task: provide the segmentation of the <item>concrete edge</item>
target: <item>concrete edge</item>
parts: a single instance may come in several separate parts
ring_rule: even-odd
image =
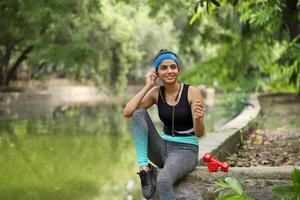
[[[294,168],[300,169],[300,166],[287,166],[269,167],[265,166],[247,167],[236,167],[232,168],[227,172],[218,171],[213,173],[208,171],[207,167],[202,166],[198,166],[197,168],[186,177],[187,180],[192,182],[201,180],[201,182],[212,183],[217,180],[219,179],[223,179],[226,177],[234,177],[240,180],[256,179],[275,180],[291,180],[291,173]]]

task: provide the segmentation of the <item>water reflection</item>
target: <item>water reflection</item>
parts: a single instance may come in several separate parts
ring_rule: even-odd
[[[0,193],[1,199],[119,199],[123,199],[125,195],[125,186],[129,180],[136,179],[135,174],[136,171],[133,145],[129,131],[128,121],[123,118],[120,114],[120,108],[116,107],[91,107],[87,108],[68,109],[63,112],[56,113],[52,119],[48,118],[42,119],[26,120],[2,121],[0,125],[0,147],[1,151],[0,158]],[[138,190],[135,196],[139,195]]]
[[[30,119],[0,120],[0,199],[11,199],[20,200],[29,199],[34,200],[47,199],[65,200],[69,199],[88,200],[125,199],[129,189],[133,199],[141,199],[139,181],[136,175],[137,168],[133,143],[130,132],[129,121],[121,116],[121,107],[115,106],[95,106],[91,107],[79,107],[75,108],[63,107],[56,108],[52,115],[42,118]],[[211,131],[216,121],[215,117],[229,116],[223,107],[215,107],[213,112],[209,112],[206,117],[207,131]],[[149,111],[160,131],[161,126],[156,115],[156,107]]]

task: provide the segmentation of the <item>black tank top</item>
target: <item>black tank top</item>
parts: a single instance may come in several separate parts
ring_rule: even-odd
[[[185,84],[183,86],[183,90],[179,101],[175,107],[174,114],[174,136],[190,136],[195,135],[193,128],[193,120],[192,116],[191,107],[188,101],[188,91],[189,85]],[[158,106],[158,113],[161,121],[163,122],[164,126],[163,130],[165,134],[171,135],[172,137],[172,118],[173,106],[171,106],[165,102],[162,98],[160,94],[159,94],[157,106]],[[165,90],[164,86],[161,86],[160,89],[164,99],[165,99]]]

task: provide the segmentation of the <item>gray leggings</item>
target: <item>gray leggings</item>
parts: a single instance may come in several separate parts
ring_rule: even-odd
[[[198,160],[198,148],[196,145],[184,143],[172,142],[163,140],[159,135],[149,115],[145,109],[139,108],[133,113],[132,118],[132,133],[134,138],[136,142],[144,138],[148,139],[147,152],[148,159],[154,164],[160,168],[162,168],[159,172],[157,178],[157,189],[161,200],[175,200],[175,195],[173,187],[174,182],[190,172],[193,171],[197,164]],[[136,150],[137,151],[142,150],[138,144]],[[144,137],[146,133],[149,137]]]

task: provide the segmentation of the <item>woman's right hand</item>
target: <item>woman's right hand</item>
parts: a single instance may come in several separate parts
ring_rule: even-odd
[[[147,87],[152,88],[154,85],[158,77],[157,73],[153,70],[149,70],[146,75],[145,77],[146,79],[146,86],[149,86]]]

